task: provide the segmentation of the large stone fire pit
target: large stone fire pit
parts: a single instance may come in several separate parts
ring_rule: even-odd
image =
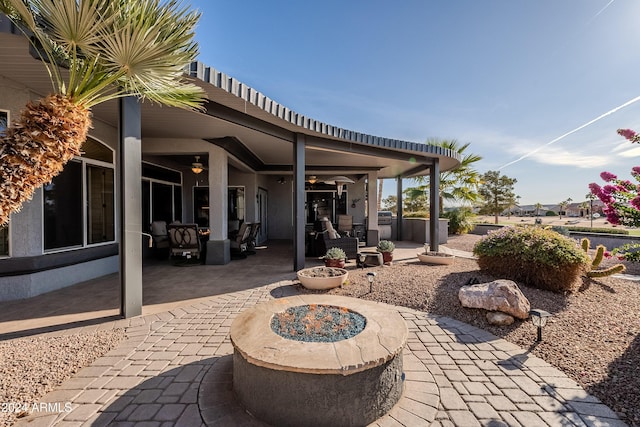
[[[240,402],[254,416],[271,424],[281,426],[311,425],[316,426],[359,426],[371,423],[389,411],[401,397],[403,389],[402,350],[406,343],[408,332],[406,324],[399,314],[375,303],[358,299],[325,295],[301,295],[270,301],[244,311],[233,322],[230,333],[234,348],[233,365],[233,388]],[[301,308],[305,311],[309,305],[312,309],[320,306],[325,309],[319,322],[327,322],[333,308],[342,313],[355,313],[359,324],[364,317],[364,328],[351,337],[342,333],[336,334],[338,341],[324,342],[309,342],[291,338],[291,329],[281,337],[272,326],[275,316],[282,320],[287,318],[288,314]],[[341,317],[338,323],[345,323]]]

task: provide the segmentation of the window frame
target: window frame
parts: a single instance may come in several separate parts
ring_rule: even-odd
[[[0,253],[0,259],[10,258],[11,256],[12,245],[11,244],[11,221],[9,221],[6,226],[7,232],[7,245],[8,247],[7,254]],[[9,127],[10,122],[11,114],[10,110],[0,109],[0,114],[6,115],[6,127],[5,129]],[[4,129],[0,128],[1,133]]]
[[[152,162],[143,160],[142,163],[158,168],[164,169],[173,172],[178,173],[180,178],[180,182],[170,181],[149,177],[142,174],[141,179],[141,184],[149,184],[149,211],[150,217],[148,220],[145,218],[141,218],[143,231],[148,233],[150,225],[153,220],[153,185],[154,183],[171,186],[171,203],[172,217],[174,221],[177,220],[176,215],[175,187],[179,187],[181,191],[182,199],[179,201],[182,207],[182,218],[179,218],[180,221],[184,221],[184,208],[183,204],[184,198],[184,180],[183,173],[179,170]],[[144,213],[144,205],[142,208],[142,213]],[[142,203],[144,203],[144,195],[143,198]]]
[[[71,161],[81,162],[82,172],[81,176],[82,182],[82,244],[57,248],[47,249],[45,247],[44,195],[44,189],[40,193],[40,202],[42,211],[41,232],[42,239],[41,242],[41,250],[43,254],[49,254],[108,245],[118,242],[118,226],[117,207],[118,203],[116,167],[115,162],[115,150],[97,138],[90,136],[89,137],[109,150],[112,155],[112,163],[79,156],[74,157]],[[113,204],[114,214],[114,239],[109,241],[95,243],[89,244],[87,225],[88,225],[88,199],[87,176],[87,165],[97,166],[113,170],[114,176],[114,186],[113,190],[114,198]]]

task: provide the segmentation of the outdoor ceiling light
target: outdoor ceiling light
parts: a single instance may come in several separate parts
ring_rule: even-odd
[[[317,177],[315,176],[309,176],[308,181],[309,183],[313,185],[314,184],[317,182]]]
[[[373,291],[373,286],[376,276],[376,272],[368,272],[367,274],[367,278],[369,282],[370,286],[370,291],[368,292],[372,293]]]
[[[200,174],[204,169],[203,164],[199,162],[200,156],[195,156],[195,159],[196,161],[192,163],[192,165],[191,169],[194,174]]]
[[[537,342],[542,342],[542,328],[547,324],[548,318],[552,316],[549,312],[542,310],[538,309],[534,309],[529,311],[533,325],[537,327]]]
[[[335,184],[337,188],[337,191],[338,197],[341,197],[342,195],[344,184],[351,184],[355,183],[354,181],[347,177],[343,176],[335,176],[323,181],[327,184]]]

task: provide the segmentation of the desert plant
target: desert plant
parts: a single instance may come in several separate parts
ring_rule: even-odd
[[[343,260],[347,258],[345,251],[343,249],[335,247],[331,247],[333,248],[328,249],[323,257],[323,259],[332,259]]]
[[[35,50],[40,55],[52,81],[53,93],[37,101],[28,104],[16,121],[11,124],[0,137],[0,225],[8,222],[10,214],[18,211],[23,203],[32,197],[34,190],[60,173],[67,162],[79,154],[91,124],[91,107],[103,102],[127,96],[133,96],[166,105],[190,109],[199,109],[205,92],[185,79],[184,68],[197,57],[197,44],[193,41],[194,29],[200,15],[183,8],[178,0],[60,0],[54,1],[32,0],[2,0],[0,10],[27,32]]]
[[[395,248],[395,246],[393,242],[386,240],[382,240],[378,243],[377,247],[377,251],[380,252],[393,252]]]
[[[626,269],[624,265],[618,264],[602,269],[598,269],[605,256],[606,249],[604,245],[596,245],[594,257],[591,259],[590,270],[586,272],[586,277],[603,277],[623,272]],[[589,238],[583,238],[581,241],[581,247],[587,256],[591,245]]]
[[[446,212],[442,215],[445,218],[449,219],[448,228],[450,234],[465,234],[474,228],[474,224],[472,221],[475,216],[471,209],[462,207],[464,208],[457,208],[450,211]]]
[[[588,265],[590,261],[585,252],[581,250],[576,241],[551,230],[533,226],[507,227],[490,232],[475,244],[473,251],[478,257],[479,268],[492,275],[517,281],[538,288],[555,291],[571,291],[575,286],[579,278],[589,269]]]

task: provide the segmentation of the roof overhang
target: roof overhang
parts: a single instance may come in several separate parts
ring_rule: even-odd
[[[301,115],[275,102],[257,91],[214,69],[195,61],[190,68],[190,79],[204,89],[208,98],[204,112],[189,111],[143,102],[142,107],[142,127],[143,149],[145,138],[201,139],[223,147],[248,168],[258,173],[285,173],[292,170],[294,156],[293,143],[303,134],[306,145],[305,156],[307,173],[363,174],[376,170],[379,178],[407,177],[427,174],[436,159],[442,172],[460,165],[459,155],[441,147],[368,135],[332,126]],[[51,83],[43,64],[30,55],[28,41],[24,36],[18,34],[6,18],[0,15],[0,77],[3,85],[24,86],[41,97],[51,91]],[[118,104],[114,100],[92,107],[93,119],[118,127]]]

